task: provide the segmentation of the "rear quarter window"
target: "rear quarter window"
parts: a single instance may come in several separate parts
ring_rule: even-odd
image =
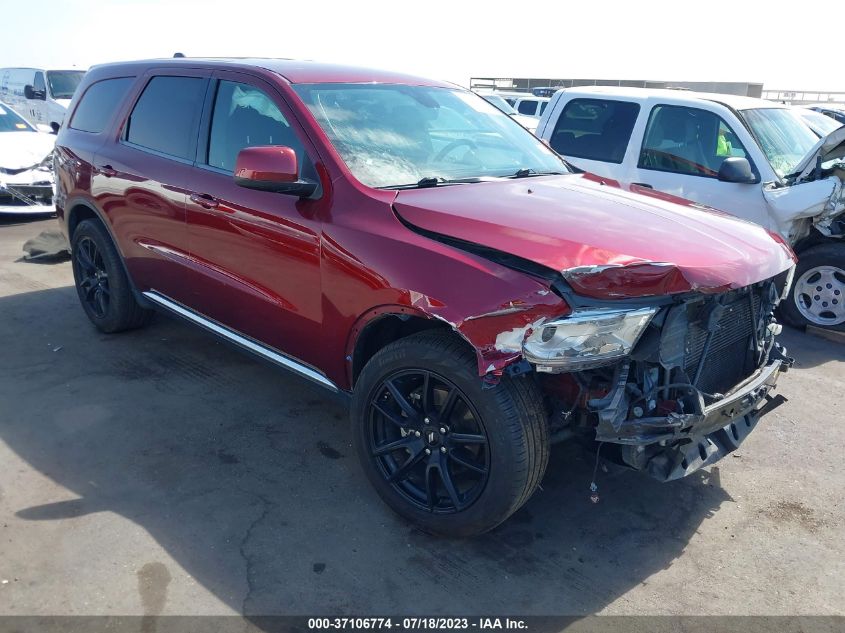
[[[96,133],[103,131],[134,81],[132,77],[117,78],[102,80],[91,85],[85,92],[76,108],[69,126],[70,128],[87,132]]]
[[[624,101],[595,99],[574,99],[566,104],[556,123],[550,141],[551,147],[561,155],[618,164],[622,162],[640,109],[638,104]]]
[[[124,139],[131,144],[183,159],[191,159],[193,143],[196,139],[198,121],[204,97],[207,80],[203,78],[178,76],[156,76],[149,81],[134,107],[124,130]]]

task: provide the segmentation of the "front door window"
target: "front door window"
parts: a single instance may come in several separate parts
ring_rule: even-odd
[[[702,109],[677,106],[660,105],[652,109],[639,159],[639,168],[705,177],[716,177],[725,158],[732,157],[748,157],[744,147],[728,124],[716,114]]]

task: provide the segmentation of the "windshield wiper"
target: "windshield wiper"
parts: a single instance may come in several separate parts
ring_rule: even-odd
[[[535,176],[556,175],[563,175],[565,172],[551,171],[538,171],[532,168],[521,168],[514,173],[508,178],[522,178]]]
[[[421,188],[432,187],[436,186],[441,182],[445,182],[445,179],[441,177],[434,177],[430,176],[428,177],[424,177],[416,183],[416,187]]]
[[[381,189],[408,189],[427,188],[446,185],[476,183],[486,180],[481,177],[475,177],[448,179],[441,177],[428,176],[422,178],[416,183],[378,187]]]

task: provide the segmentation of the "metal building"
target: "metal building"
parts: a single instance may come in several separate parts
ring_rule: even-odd
[[[492,89],[506,91],[530,92],[536,88],[564,88],[582,86],[610,86],[656,88],[672,88],[756,97],[761,97],[763,92],[763,84],[747,82],[701,82],[679,81],[631,80],[585,79],[518,78],[490,78],[472,77],[470,81],[470,88],[474,90]]]

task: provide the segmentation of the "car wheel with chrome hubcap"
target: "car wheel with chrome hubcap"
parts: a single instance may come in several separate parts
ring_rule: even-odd
[[[788,324],[801,328],[811,326],[845,332],[845,243],[829,242],[817,245],[800,252],[793,283],[788,299],[780,305],[780,315]]]

